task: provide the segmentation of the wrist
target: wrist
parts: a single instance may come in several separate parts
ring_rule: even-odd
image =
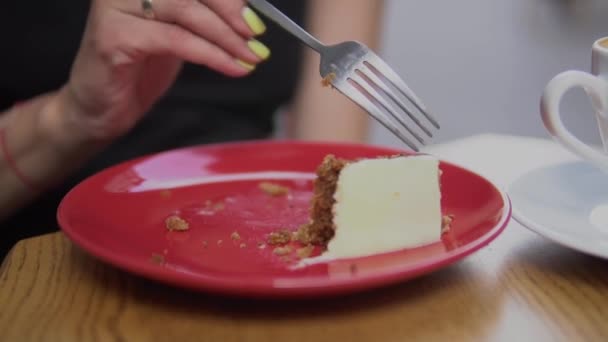
[[[70,119],[69,110],[57,92],[41,95],[16,105],[5,117],[6,122],[3,126],[2,145],[4,158],[14,173],[27,187],[36,192],[52,186],[94,154],[103,145],[82,133],[78,126]]]
[[[43,101],[39,110],[39,128],[41,136],[45,138],[61,152],[68,153],[75,151],[80,151],[97,150],[109,143],[104,139],[95,136],[87,125],[85,121],[81,119],[82,113],[71,97],[67,88],[63,88],[58,91],[47,96]]]

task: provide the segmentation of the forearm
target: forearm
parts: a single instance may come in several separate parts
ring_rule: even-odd
[[[370,120],[365,112],[343,95],[329,87],[323,87],[319,73],[319,57],[317,53],[305,48],[305,55],[302,68],[301,81],[288,118],[288,130],[291,137],[298,139],[363,141],[367,139]],[[383,11],[383,1],[355,0],[311,0],[306,26],[309,31],[328,45],[347,40],[359,40],[375,50],[379,47],[381,28],[380,24]]]
[[[60,92],[41,96],[26,102],[1,115],[0,126],[3,132],[3,152],[0,156],[0,211],[0,221],[58,182],[62,180],[79,166],[96,151],[100,148],[100,144],[87,139],[76,126],[71,124],[66,113],[69,109],[63,102]]]

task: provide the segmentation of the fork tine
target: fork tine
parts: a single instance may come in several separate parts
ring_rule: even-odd
[[[355,72],[355,73],[360,72],[362,77],[375,88],[377,88],[381,92],[388,97],[400,107],[408,116],[427,136],[432,137],[433,135],[420,121],[412,112],[408,107],[403,100],[402,100],[397,96],[390,89],[380,78],[376,76],[374,72],[364,64],[362,62]],[[407,125],[401,116],[397,116],[397,120],[405,126]]]
[[[405,83],[393,69],[374,53],[370,52],[368,56],[370,61],[364,62],[378,77],[385,78],[395,86],[405,97],[409,99],[424,116],[438,129],[440,128],[438,121],[431,115],[422,102],[416,95]]]
[[[373,104],[375,101],[377,106],[381,106],[385,111],[413,136],[422,144],[424,144],[424,140],[414,131],[410,128],[401,116],[397,114],[395,109],[389,102],[385,100],[382,96],[375,88],[373,84],[372,84],[361,75],[355,71],[350,77],[353,81],[363,89],[371,98],[370,100]]]
[[[335,88],[360,106],[365,110],[376,120],[412,149],[417,152],[419,151],[417,145],[412,142],[401,129],[388,118],[385,113],[382,112],[379,107],[374,104],[363,92],[352,84],[347,80],[339,82],[334,82],[333,84]]]

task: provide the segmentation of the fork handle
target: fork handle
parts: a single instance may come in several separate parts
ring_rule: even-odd
[[[281,27],[296,37],[311,48],[320,53],[324,50],[325,46],[320,41],[310,34],[271,4],[265,0],[248,0],[248,2],[251,6],[276,23]]]

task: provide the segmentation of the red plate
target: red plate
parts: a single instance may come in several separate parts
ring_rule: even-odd
[[[67,194],[58,208],[59,224],[70,239],[96,257],[129,272],[170,284],[200,290],[254,297],[301,297],[348,293],[394,283],[427,273],[457,261],[484,246],[501,233],[510,218],[511,209],[508,197],[485,179],[476,174],[442,161],[442,207],[445,213],[455,215],[451,231],[439,242],[428,246],[356,259],[329,262],[294,270],[295,256],[278,256],[271,246],[259,247],[269,233],[284,228],[294,230],[308,219],[308,204],[311,194],[314,171],[325,155],[330,154],[345,158],[371,157],[398,153],[403,151],[364,145],[263,141],[212,145],[177,150],[136,159],[105,170],[84,181]],[[262,180],[287,185],[291,190],[289,197],[271,197],[258,187]],[[189,222],[190,229],[184,232],[167,231],[164,220],[174,214]],[[233,232],[238,232],[240,239],[234,239]]]

